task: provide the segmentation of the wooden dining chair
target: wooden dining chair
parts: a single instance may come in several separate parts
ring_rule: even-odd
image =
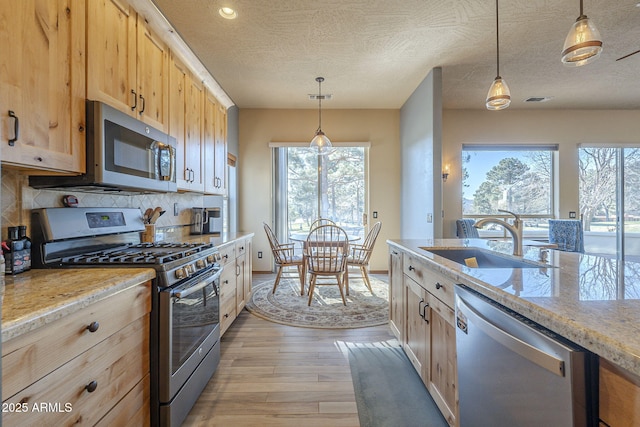
[[[304,295],[305,287],[305,279],[304,258],[300,255],[295,255],[294,248],[294,243],[281,244],[270,227],[265,223],[263,223],[264,229],[268,238],[275,264],[278,268],[276,277],[272,291],[273,294],[275,292],[280,280],[283,276],[284,270],[289,267],[296,267],[301,286],[301,295]],[[285,276],[288,277],[295,277],[293,276]]]
[[[345,289],[348,296],[349,292],[349,273],[348,269],[350,266],[359,267],[363,280],[370,292],[373,293],[368,273],[367,271],[372,252],[377,238],[381,228],[381,222],[378,222],[373,225],[362,244],[351,244],[348,258],[347,259],[347,269],[345,275]]]
[[[309,295],[308,305],[310,305],[313,297],[313,293],[316,285],[332,285],[336,283],[317,282],[318,277],[335,277],[340,293],[344,305],[346,305],[345,295],[343,289],[343,283],[349,246],[346,232],[341,228],[335,225],[324,225],[312,229],[307,238],[305,245],[305,258],[307,262],[307,272],[310,274]]]
[[[325,218],[317,218],[311,225],[310,230],[312,230],[320,226],[325,225],[336,225],[335,222],[329,219]]]

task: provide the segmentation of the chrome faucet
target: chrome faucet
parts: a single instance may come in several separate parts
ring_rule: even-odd
[[[512,235],[513,243],[513,256],[522,256],[523,252],[522,245],[523,247],[523,223],[521,220],[519,215],[509,211],[499,209],[498,211],[510,214],[514,216],[513,225],[503,220],[496,218],[485,218],[478,221],[474,224],[474,227],[481,228],[487,224],[492,223],[503,226]]]

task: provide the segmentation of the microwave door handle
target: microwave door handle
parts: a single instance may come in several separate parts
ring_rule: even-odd
[[[203,220],[202,224],[204,225],[208,223],[209,219],[209,217],[208,210],[204,209],[203,210]]]

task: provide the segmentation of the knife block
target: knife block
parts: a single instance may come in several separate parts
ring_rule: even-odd
[[[155,224],[147,224],[145,225],[145,229],[141,234],[141,241],[144,243],[155,243],[156,239],[156,229]]]

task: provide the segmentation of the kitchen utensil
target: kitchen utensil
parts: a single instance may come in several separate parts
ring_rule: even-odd
[[[149,224],[155,224],[157,220],[160,216],[160,211],[161,213],[162,209],[161,207],[156,207],[153,211],[151,215],[149,220]]]
[[[144,212],[143,219],[144,224],[149,224],[150,219],[153,212],[153,208],[149,208]]]

